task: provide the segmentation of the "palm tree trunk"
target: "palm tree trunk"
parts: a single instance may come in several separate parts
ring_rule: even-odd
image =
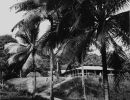
[[[59,59],[57,57],[56,61],[57,69],[57,79],[59,79],[61,72],[59,64]]]
[[[4,86],[3,77],[3,71],[1,72],[2,74],[2,91],[3,89],[3,84]]]
[[[2,70],[0,70],[0,79],[2,85]]]
[[[34,68],[34,75],[35,73],[34,78],[34,83],[35,89],[34,87],[35,92],[34,93],[36,92],[36,82],[37,84],[36,80],[37,82],[36,77],[36,70]]]
[[[54,100],[53,95],[53,69],[54,63],[53,65],[54,60],[53,56],[54,58],[53,51],[54,50],[50,49],[50,100]]]
[[[106,55],[106,45],[104,42],[102,45],[101,52],[102,60],[103,74],[103,80],[104,94],[104,100],[109,100],[109,86],[108,81],[107,68]]]
[[[84,67],[85,66],[81,65],[82,69],[82,83],[83,91],[84,99],[87,100],[86,93],[85,85],[84,78]]]
[[[36,92],[36,69],[34,56],[35,54],[35,48],[33,48],[32,56],[33,58],[33,62],[34,74],[34,95]]]
[[[20,69],[20,78],[22,78],[22,71]]]
[[[34,58],[33,56],[33,61],[34,73],[34,95],[36,92],[36,74],[35,65]]]
[[[33,42],[32,46],[33,48],[32,52],[33,62],[34,74],[34,94],[33,97],[35,95],[36,91],[36,70],[35,61],[34,57],[36,52],[35,41],[35,35],[33,35],[33,39],[32,44]]]

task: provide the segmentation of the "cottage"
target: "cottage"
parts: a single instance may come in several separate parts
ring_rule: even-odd
[[[83,66],[84,74],[85,75],[97,75],[101,76],[102,74],[102,70],[104,69],[100,66]],[[62,75],[67,76],[71,75],[72,76],[81,76],[82,74],[82,67],[77,67],[77,68],[69,70],[64,71],[66,70],[65,69],[61,70],[62,74]],[[109,68],[107,68],[108,72],[108,74],[111,74],[112,76],[112,74],[114,70],[115,69]]]

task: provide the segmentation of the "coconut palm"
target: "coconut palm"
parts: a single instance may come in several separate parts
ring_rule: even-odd
[[[18,30],[16,34],[15,33],[15,37],[17,41],[17,43],[10,42],[10,43],[5,44],[5,49],[10,55],[9,60],[8,58],[8,63],[10,66],[14,66],[15,63],[15,68],[11,68],[14,69],[11,71],[18,71],[22,69],[25,72],[28,68],[29,70],[29,67],[33,68],[35,72],[37,65],[38,67],[37,60],[41,60],[41,57],[37,54],[36,53],[37,50],[39,45],[40,39],[41,38],[37,32],[35,32],[41,30],[39,29],[38,29],[36,24],[35,23],[33,30],[23,30],[25,31]],[[34,92],[36,89],[36,75],[35,78],[35,87]],[[25,27],[24,25],[23,29]]]
[[[87,52],[89,48],[88,47],[84,48],[84,43],[86,39],[86,36],[85,38],[83,35],[76,37],[72,39],[70,39],[67,41],[62,45],[62,50],[61,48],[59,52],[61,53],[57,53],[56,57],[57,56],[65,60],[67,67],[67,69],[71,69],[69,65],[75,62],[77,62],[80,64],[78,65],[82,67],[82,83],[83,91],[84,95],[83,93],[85,100],[86,100],[86,94],[84,78],[84,70],[83,66],[84,62],[84,57],[85,57]]]
[[[22,20],[17,24],[16,25],[12,30],[13,31],[15,30],[13,29],[19,28],[18,32],[16,33],[18,34],[23,32],[28,31],[32,34],[36,34],[39,32],[34,31],[35,27],[45,19],[50,19],[47,21],[50,21],[52,25],[53,23],[52,17],[53,15],[53,19],[57,20],[60,16],[60,15],[61,14],[57,13],[57,9],[55,9],[55,5],[52,5],[56,3],[57,4],[62,4],[62,6],[66,6],[67,5],[63,3],[66,1],[61,2],[57,2],[56,0],[56,2],[53,0],[28,0],[18,3],[11,7],[11,8],[15,8],[17,11],[18,12],[22,11],[26,11],[25,16],[26,17],[22,19],[24,20]],[[52,79],[52,74],[53,66],[52,62],[53,58],[53,53],[52,48],[56,47],[55,46],[53,42],[54,38],[52,37],[56,35],[51,34],[50,36],[50,33],[55,33],[54,31],[55,27],[51,27],[51,32],[46,32],[46,34],[41,34],[42,36],[41,41],[44,40],[43,45],[44,46],[46,45],[50,47],[50,53],[52,57],[50,57],[51,67],[51,77]],[[52,91],[51,94],[50,98],[52,98]],[[52,89],[52,82],[51,84],[51,91]],[[43,31],[46,31],[44,30],[45,26],[42,31],[44,33]],[[27,35],[29,35],[28,32]],[[61,10],[63,9],[62,7]],[[69,3],[69,0],[68,1]],[[40,25],[39,26],[40,28]],[[50,42],[47,42],[48,41]]]
[[[125,18],[129,18],[129,12],[125,12],[120,14],[115,14],[115,12],[121,8],[124,3],[125,2],[126,2],[125,0],[119,1],[113,1],[115,0],[107,1],[97,1],[93,0],[89,1],[83,1],[83,2],[79,7],[80,11],[79,14],[77,10],[76,10],[78,14],[76,19],[75,22],[70,21],[72,20],[73,19],[69,18],[68,21],[74,23],[72,26],[68,26],[68,28],[71,28],[71,33],[72,33],[76,30],[82,30],[86,31],[86,29],[93,30],[93,32],[84,32],[84,37],[86,34],[91,44],[93,41],[93,40],[97,41],[97,42],[100,46],[100,50],[102,57],[103,74],[104,92],[105,95],[104,96],[105,100],[109,100],[108,80],[107,74],[107,70],[106,53],[106,49],[112,44],[114,48],[118,48],[118,47],[114,39],[116,38],[120,38],[124,44],[129,44],[129,40],[128,25],[129,27],[128,21],[124,26],[125,20],[126,22]],[[70,35],[72,37],[78,34],[75,33]],[[69,12],[68,15],[69,17],[73,16]],[[62,25],[62,27],[65,22],[68,24],[66,19]],[[116,2],[120,2],[120,4],[118,3],[114,3]],[[78,36],[80,34],[79,32]],[[87,46],[86,44],[85,46]]]
[[[117,48],[116,41],[115,43],[114,38],[120,37],[120,38],[126,45],[129,41],[128,27],[129,25],[128,21],[124,20],[124,18],[128,18],[128,12],[122,13],[123,14],[116,13],[122,6],[130,0],[117,0],[119,1],[111,0],[86,0],[60,0],[62,1],[56,0],[27,0],[22,2],[15,5],[13,6],[16,8],[17,12],[22,11],[26,11],[28,12],[24,15],[28,16],[23,20],[18,23],[15,27],[20,27],[26,24],[30,25],[30,22],[34,22],[37,23],[39,17],[44,19],[46,18],[51,22],[52,26],[51,31],[45,33],[42,39],[42,44],[43,46],[47,45],[53,48],[57,45],[56,44],[64,42],[64,40],[69,39],[71,39],[75,37],[83,35],[83,37],[86,37],[85,42],[84,40],[83,46],[84,48],[89,46],[91,45],[87,45],[94,42],[92,41],[96,41],[100,46],[100,51],[102,56],[103,76],[104,88],[105,100],[109,100],[108,85],[107,71],[106,54],[106,48],[109,47],[109,43],[113,44],[114,48]],[[56,28],[53,28],[54,22],[57,22],[58,19],[59,24],[56,25]],[[32,29],[29,27],[24,27],[30,29]]]
[[[31,48],[36,48],[32,51],[34,51],[33,53],[34,55],[36,50],[35,50],[44,38],[47,37],[50,32],[47,32],[51,30],[50,29],[51,24],[49,20],[45,20],[45,19],[49,19],[48,12],[49,14],[49,11],[47,12],[46,2],[48,1],[44,1],[42,0],[42,2],[38,0],[37,1],[35,0],[27,0],[16,4],[11,7],[12,8],[14,8],[18,11],[16,12],[25,11],[27,12],[24,14],[24,18],[19,22],[16,24],[12,30],[13,31],[18,28],[18,30],[16,34],[17,35],[22,35],[24,31],[24,33],[25,33],[27,37],[34,38],[31,40],[31,44],[35,45]],[[50,95],[50,99],[54,98],[53,97],[52,94],[52,90],[53,82],[52,84],[53,78],[53,52],[51,47],[50,50],[50,56],[51,54],[50,60],[50,64],[51,68],[50,66],[51,74],[51,81],[52,79],[50,86],[51,90]],[[52,13],[51,10],[50,13]],[[48,22],[46,23],[43,22]],[[43,33],[48,33],[46,34]],[[33,62],[34,64],[34,59]]]
[[[97,41],[100,46],[100,50],[102,57],[103,74],[104,92],[105,95],[104,96],[105,100],[109,100],[108,80],[107,74],[107,70],[106,53],[106,48],[107,48],[112,44],[115,49],[119,47],[118,46],[115,41],[114,39],[116,38],[120,38],[124,44],[129,44],[129,40],[128,25],[129,27],[128,21],[124,26],[125,20],[126,22],[125,18],[129,19],[129,12],[125,12],[120,14],[115,14],[116,11],[119,10],[120,7],[122,7],[124,1],[123,1],[119,4],[117,3],[116,5],[115,1],[105,1],[99,2],[101,1],[97,1],[93,0],[95,1],[84,1],[80,7],[81,7],[79,14],[76,15],[78,16],[76,20],[72,26],[72,27],[69,26],[70,29],[71,27],[71,32],[75,30],[82,30],[89,29],[94,31],[90,33],[90,32],[84,34],[84,37],[86,34],[89,40],[90,38],[90,42],[91,44],[93,40]],[[78,35],[76,34],[74,33],[74,35]],[[66,21],[65,19],[64,24]],[[68,20],[70,21],[69,18]],[[116,2],[118,2],[117,0]],[[91,39],[92,37],[92,41]],[[88,8],[90,9],[87,9]]]
[[[124,53],[121,48],[115,50],[114,51],[109,53],[108,56],[108,66],[113,68],[115,70],[114,75],[114,87],[117,92],[120,90],[120,86],[119,86],[121,82],[125,80],[125,79],[129,80],[128,74],[130,74],[129,71],[129,66],[130,62],[126,54],[125,55],[125,51]]]

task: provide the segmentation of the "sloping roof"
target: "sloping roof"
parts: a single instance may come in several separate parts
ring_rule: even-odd
[[[83,66],[84,69],[87,70],[101,70],[104,69],[100,66]],[[106,69],[109,70],[113,70],[115,69],[109,68]],[[78,69],[82,69],[82,67],[79,67],[80,68],[75,68]]]
[[[103,70],[102,66],[83,66],[84,69],[87,70]],[[63,65],[62,67],[64,67],[60,70],[66,70],[67,65]],[[106,69],[109,70],[113,70],[115,69],[109,68]],[[78,69],[82,69],[82,67],[78,67],[79,68],[75,68]],[[74,70],[75,70],[76,69],[74,69]]]
[[[101,57],[95,54],[89,54],[85,57],[84,62],[84,66],[101,66],[102,65],[101,61]],[[67,63],[63,63],[65,64],[61,65],[61,69],[63,70],[70,69],[74,69],[80,66],[76,64],[76,65],[72,63],[71,64]]]

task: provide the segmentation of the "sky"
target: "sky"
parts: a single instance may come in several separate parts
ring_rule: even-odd
[[[19,1],[17,0],[1,0],[0,3],[0,35],[9,34],[11,34],[11,30],[14,25],[19,21],[20,21],[20,20],[22,17],[22,13],[19,13],[15,14],[15,11],[12,11],[8,8],[10,7],[17,2]],[[128,6],[126,10],[128,10],[130,8],[130,4],[129,7]]]
[[[12,10],[12,11],[8,8],[10,7],[14,4],[15,4],[17,0],[1,0],[0,3],[0,35],[9,34],[11,34],[11,31],[10,31],[13,26],[19,21],[20,21],[20,20],[22,16],[22,15],[20,12],[19,14],[15,14],[15,11]]]

